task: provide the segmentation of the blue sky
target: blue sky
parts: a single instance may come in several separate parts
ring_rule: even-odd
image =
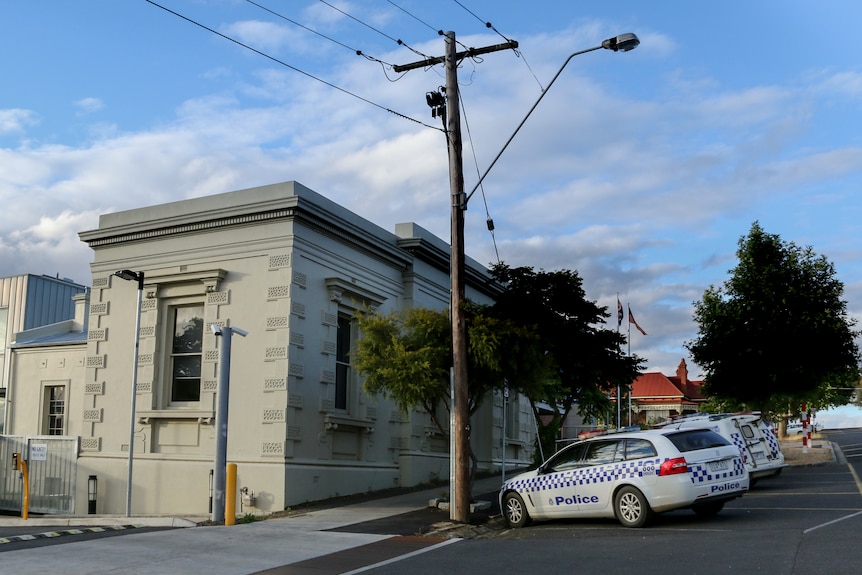
[[[446,83],[441,66],[396,75],[388,66],[443,54],[444,42],[435,30],[452,30],[465,46],[480,47],[517,39],[520,51],[497,52],[462,64],[459,75],[463,103],[465,183],[471,188],[568,56],[623,32],[635,32],[643,43],[628,54],[601,50],[574,57],[472,199],[466,220],[467,253],[484,264],[496,261],[495,245],[486,227],[486,206],[495,224],[496,251],[506,264],[575,269],[583,276],[588,297],[614,310],[618,293],[649,335],[632,332],[631,350],[647,359],[649,369],[671,373],[684,356],[694,378],[701,376],[682,346],[696,334],[691,305],[709,285],[724,282],[735,263],[736,244],[756,219],[767,231],[826,255],[837,267],[852,317],[862,317],[862,252],[859,245],[862,169],[862,40],[858,33],[862,4],[849,1],[633,1],[349,0],[257,1],[282,18],[244,0],[159,0],[159,4],[280,60],[290,68],[246,49],[143,0],[42,0],[35,2],[0,1],[0,275],[43,273],[89,282],[90,253],[76,234],[97,227],[99,214],[289,180],[298,181],[389,230],[398,222],[414,221],[445,239],[449,234],[448,173],[445,141],[425,102],[425,93]],[[356,49],[387,64],[356,56]]]

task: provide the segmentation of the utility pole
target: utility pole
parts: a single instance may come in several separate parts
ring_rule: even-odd
[[[464,313],[465,287],[464,213],[467,207],[464,187],[458,81],[457,76],[457,65],[463,58],[502,50],[518,48],[517,42],[512,41],[502,44],[460,52],[456,51],[455,32],[445,32],[446,56],[431,58],[410,64],[393,67],[394,71],[400,72],[445,62],[446,78],[446,127],[449,163],[451,204],[451,240],[450,271],[451,291],[450,298],[453,354],[454,403],[452,407],[454,414],[455,489],[454,500],[450,502],[450,518],[465,523],[469,521],[471,493],[470,478],[470,421],[468,399],[466,325]]]

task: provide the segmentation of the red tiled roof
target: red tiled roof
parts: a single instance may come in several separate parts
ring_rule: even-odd
[[[698,405],[698,402],[687,400],[680,398],[641,398],[636,400],[638,405],[642,406],[649,405],[688,405],[693,406]]]
[[[703,394],[702,388],[703,384],[703,380],[698,380],[696,381],[689,381],[688,390],[686,396],[693,400],[699,400],[703,401],[709,398]]]
[[[632,399],[661,398],[676,398],[683,399],[685,394],[666,376],[657,372],[643,373],[632,383]]]

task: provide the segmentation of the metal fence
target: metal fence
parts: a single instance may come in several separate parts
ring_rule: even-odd
[[[23,459],[27,461],[30,493],[29,512],[44,514],[74,514],[79,440],[78,436],[12,436],[0,435],[0,509],[10,511],[21,511],[23,504],[23,478],[20,470],[12,470],[13,453],[19,453]]]

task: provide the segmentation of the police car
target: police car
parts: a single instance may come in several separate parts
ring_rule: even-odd
[[[595,437],[574,443],[555,454],[537,469],[516,476],[502,484],[499,496],[500,506],[509,527],[522,527],[535,520],[558,518],[615,518],[625,527],[644,527],[655,513],[688,507],[701,515],[713,515],[719,512],[727,501],[741,496],[749,489],[749,477],[739,449],[720,435],[708,429],[627,431]]]
[[[702,413],[675,417],[657,427],[668,429],[708,428],[721,435],[738,447],[748,470],[752,486],[758,479],[778,476],[787,465],[777,437],[769,423],[761,416],[760,412],[709,414]]]

